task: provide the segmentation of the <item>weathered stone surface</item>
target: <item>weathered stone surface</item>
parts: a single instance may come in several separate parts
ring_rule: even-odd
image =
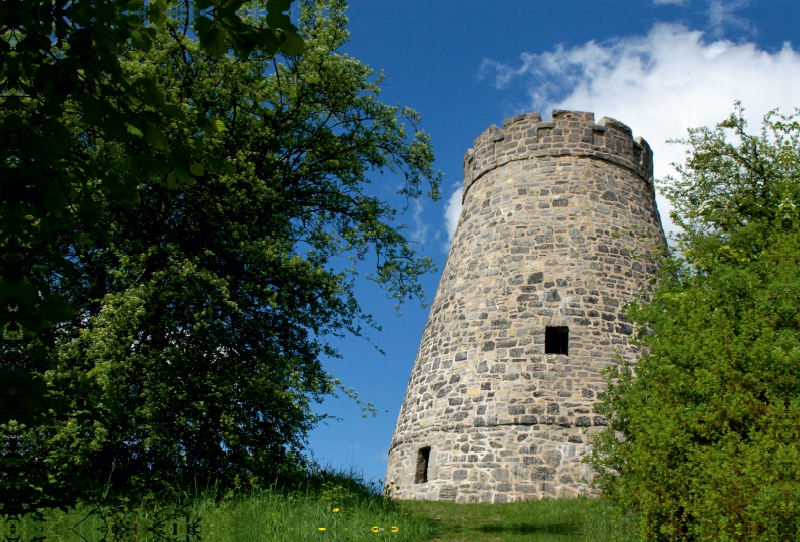
[[[607,423],[592,409],[605,384],[599,370],[620,360],[634,362],[638,354],[628,341],[633,329],[620,309],[657,269],[646,254],[665,243],[652,186],[652,154],[645,140],[632,138],[629,127],[606,117],[595,124],[592,112],[553,111],[553,122],[542,122],[539,113],[516,116],[483,132],[466,155],[463,204],[460,220],[423,336],[390,448],[387,481],[392,483],[394,497],[469,502],[504,502],[543,497],[591,495],[592,469],[580,461],[590,452],[593,438]],[[569,327],[568,355],[545,353],[545,327]],[[415,477],[421,449],[430,448],[427,478]]]

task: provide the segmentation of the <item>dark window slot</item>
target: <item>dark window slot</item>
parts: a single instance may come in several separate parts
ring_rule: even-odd
[[[416,466],[415,479],[415,484],[427,483],[428,479],[428,470],[431,446],[419,448]]]
[[[545,334],[545,354],[559,354],[568,355],[569,331],[567,326],[560,326],[558,327],[546,327]]]

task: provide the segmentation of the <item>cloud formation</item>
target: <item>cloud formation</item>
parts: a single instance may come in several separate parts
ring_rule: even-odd
[[[425,205],[418,199],[412,200],[413,210],[412,214],[413,230],[407,235],[410,241],[423,245],[427,242],[428,238],[429,224],[423,219],[424,217]]]
[[[750,7],[750,0],[705,0],[702,2],[708,5],[705,13],[708,18],[708,30],[716,37],[722,37],[727,30],[735,30],[751,32],[755,31],[748,19],[741,16],[737,15],[737,11]],[[687,6],[691,4],[691,0],[653,0],[653,4],[659,6]]]
[[[783,113],[792,113],[800,103],[796,89],[800,87],[800,55],[787,42],[780,51],[773,53],[761,50],[753,43],[734,43],[726,40],[706,41],[702,32],[689,30],[678,25],[656,25],[646,36],[631,37],[601,44],[592,41],[568,50],[561,47],[541,54],[522,53],[520,66],[514,67],[485,60],[481,68],[484,77],[493,77],[497,89],[519,83],[526,85],[530,104],[524,111],[540,111],[548,117],[552,109],[570,109],[596,112],[598,119],[603,116],[615,118],[631,126],[635,135],[644,137],[654,150],[655,176],[661,178],[675,173],[670,162],[684,162],[685,149],[682,145],[666,144],[665,140],[686,138],[688,127],[712,126],[731,115],[734,101],[741,100],[753,132],[759,129],[762,116],[778,106]],[[658,202],[666,229],[670,231],[667,202],[659,196]],[[455,213],[455,209],[448,206],[448,217]]]
[[[463,192],[463,187],[459,184],[453,194],[449,197],[444,210],[445,225],[448,236],[445,251],[447,251],[454,236],[460,215]]]
[[[740,30],[751,30],[749,20],[740,16],[736,15],[736,11],[744,8],[749,7],[749,0],[735,0],[728,2],[720,0],[710,0],[708,10],[709,24],[714,35],[718,37],[722,36],[727,28],[734,28]]]

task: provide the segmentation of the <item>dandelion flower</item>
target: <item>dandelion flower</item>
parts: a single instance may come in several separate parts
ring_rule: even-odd
[[[327,529],[323,527],[319,527],[318,530],[319,531],[324,531]]]
[[[391,528],[391,532],[395,533],[399,531],[399,528],[395,526],[392,526]]]
[[[335,513],[336,513],[340,512],[340,508],[333,508],[332,512]]]
[[[375,533],[379,532],[380,530],[381,529],[377,526],[373,526],[371,529],[372,532]]]

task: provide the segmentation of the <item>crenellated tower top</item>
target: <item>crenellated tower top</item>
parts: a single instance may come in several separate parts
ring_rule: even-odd
[[[583,156],[611,162],[632,171],[649,184],[653,174],[652,152],[647,142],[640,137],[632,137],[632,131],[628,126],[612,118],[604,117],[595,124],[594,113],[562,110],[553,110],[552,121],[544,122],[538,112],[514,116],[503,121],[503,130],[494,124],[478,136],[464,158],[464,198],[474,182],[490,170],[516,160],[564,156]]]

